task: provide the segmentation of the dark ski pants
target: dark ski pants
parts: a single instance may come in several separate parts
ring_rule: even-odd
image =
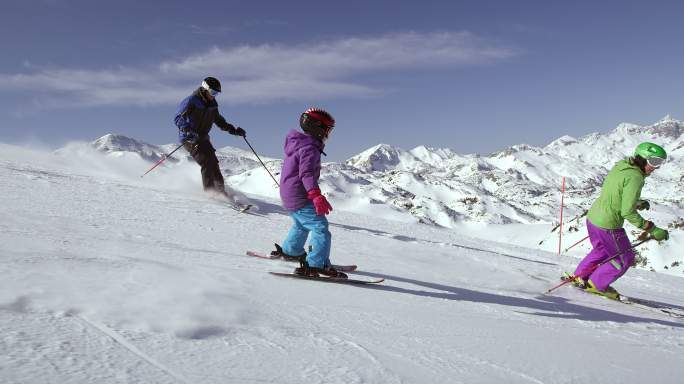
[[[200,165],[204,191],[213,190],[221,193],[225,193],[224,180],[219,167],[219,163],[215,153],[216,150],[208,140],[204,140],[193,144],[185,142],[184,148],[188,151],[196,162]]]

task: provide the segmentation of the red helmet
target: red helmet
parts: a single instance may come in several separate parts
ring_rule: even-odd
[[[334,118],[325,110],[317,108],[309,108],[300,116],[300,126],[302,130],[319,139],[322,141],[326,140],[334,128],[335,122]]]

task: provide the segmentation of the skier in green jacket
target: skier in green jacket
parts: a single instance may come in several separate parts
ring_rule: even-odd
[[[657,241],[669,239],[668,231],[658,227],[653,222],[645,220],[637,211],[650,208],[648,201],[639,199],[647,176],[660,167],[667,160],[667,154],[661,146],[647,142],[637,145],[633,156],[625,160],[618,161],[605,178],[600,195],[588,212],[587,223],[588,234],[593,248],[577,267],[574,274],[579,284],[584,286],[586,290],[618,299],[619,295],[610,285],[627,271],[633,263],[635,256],[623,225],[625,219],[636,227],[648,232]]]

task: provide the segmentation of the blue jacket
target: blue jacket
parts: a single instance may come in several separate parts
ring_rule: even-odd
[[[215,99],[209,101],[201,94],[201,88],[198,88],[193,94],[187,97],[180,103],[174,119],[176,125],[180,131],[193,132],[199,136],[199,141],[209,140],[209,133],[214,123],[222,130],[227,131],[231,134],[235,134],[236,128],[225,119],[218,111],[218,105]]]

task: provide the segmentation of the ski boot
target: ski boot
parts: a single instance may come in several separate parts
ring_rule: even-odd
[[[286,261],[296,262],[306,258],[307,255],[306,252],[302,255],[298,256],[294,256],[290,255],[284,253],[281,246],[279,244],[275,243],[276,250],[275,251],[271,251],[270,255],[273,257],[281,258]]]
[[[574,286],[579,288],[582,289],[586,289],[588,285],[587,286],[587,281],[582,278],[578,276],[575,276],[567,272],[564,272],[564,276],[561,277],[561,280],[564,281],[572,280],[571,282]]]
[[[345,273],[338,271],[331,266],[330,265],[326,267],[322,268],[310,267],[305,259],[300,259],[300,266],[294,270],[294,273],[298,275],[315,277],[326,276],[329,278],[343,279],[347,279],[348,277]]]
[[[338,271],[330,265],[322,269],[320,269],[316,268],[317,272],[321,275],[327,276],[331,278],[343,279],[347,279],[349,277],[345,273]]]
[[[616,300],[620,301],[620,296],[619,292],[609,285],[604,291],[598,290],[592,281],[588,279],[587,283],[587,287],[583,289],[588,292],[603,296],[609,299]]]

